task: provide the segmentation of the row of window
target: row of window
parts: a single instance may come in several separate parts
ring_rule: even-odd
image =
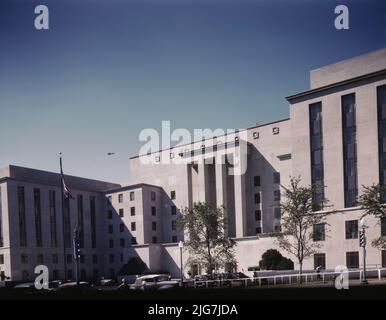
[[[177,229],[177,222],[176,220],[172,220],[171,223],[171,229],[172,231],[176,231]],[[130,231],[136,231],[136,222],[131,222],[130,227]],[[123,223],[122,222],[119,226],[119,232],[121,233],[125,231],[125,224]],[[113,234],[114,232],[114,227],[113,225],[109,225],[108,228],[108,232],[109,234]],[[156,221],[152,221],[152,231],[157,231],[157,223]]]
[[[124,201],[124,195],[125,194],[121,193],[119,194],[118,195],[118,203],[123,203]],[[130,201],[134,201],[135,199],[135,193],[136,192],[132,191],[129,193],[129,197]],[[175,200],[176,198],[176,191],[171,191],[170,194],[170,198],[171,200]],[[151,192],[151,201],[156,201],[156,192],[152,191]],[[107,202],[110,206],[112,202],[112,196],[108,196],[107,198]]]
[[[355,93],[341,96],[342,132],[343,139],[342,141],[344,176],[344,199],[345,207],[353,207],[357,205],[358,189],[357,149],[356,108],[356,98]],[[321,210],[324,197],[324,176],[323,145],[322,102],[309,104],[310,147],[311,157],[311,177],[312,183],[316,188],[313,199],[315,210]],[[386,183],[386,85],[377,87],[377,104],[378,126],[379,175],[379,181],[382,186]]]
[[[279,190],[274,190],[273,193],[273,200],[276,202],[280,202],[281,198],[281,191]],[[258,192],[254,194],[254,203],[257,204],[261,204],[261,194],[262,193]]]
[[[358,250],[353,252],[346,252],[346,264],[347,268],[352,269],[359,269],[360,265],[359,254]],[[315,270],[317,268],[326,269],[326,254],[322,253],[320,253],[314,255],[314,266]],[[386,250],[381,251],[382,267],[386,267]]]
[[[27,281],[31,280],[30,274],[28,270],[22,270],[22,279],[23,281]],[[81,269],[79,270],[80,274],[80,280],[83,281],[87,280],[89,276],[88,277],[87,273],[85,269]],[[55,269],[53,269],[51,275],[52,275],[52,279],[56,280],[60,279],[59,270]],[[74,274],[76,273],[72,271],[74,270],[68,269],[67,272],[67,279],[72,280],[70,279],[74,279]],[[99,279],[99,273],[98,269],[93,269],[92,276],[90,276],[94,279]],[[112,278],[115,274],[115,272],[112,268]],[[32,278],[36,277],[34,276],[36,275],[32,274]]]
[[[171,215],[176,215],[177,213],[177,207],[173,205],[173,206],[170,207],[171,211]],[[157,208],[154,206],[152,206],[151,209],[151,214],[152,216],[156,216],[157,214]],[[136,215],[136,211],[135,207],[130,207],[130,216],[134,216]],[[111,220],[113,219],[114,213],[113,215],[113,210],[109,210],[108,213],[108,219]],[[122,208],[118,210],[119,216],[121,218],[125,217],[124,216],[124,209]]]
[[[47,263],[58,264],[59,262],[59,255],[57,254],[52,254],[49,259],[46,258],[50,255],[38,254],[37,253],[36,258],[37,264],[42,264]],[[21,264],[28,264],[30,255],[26,254],[21,254],[20,256],[20,260]],[[94,264],[98,263],[98,255],[91,255],[89,261],[93,263]],[[67,254],[66,257],[66,263],[72,263],[73,261],[73,255],[71,254]],[[80,255],[80,263],[86,263],[86,256],[84,255]],[[0,259],[0,263],[1,265],[1,261]]]
[[[19,230],[19,242],[21,247],[27,247],[27,230],[26,215],[25,188],[22,186],[18,186],[17,191],[18,208]],[[42,195],[40,189],[34,187],[33,191],[34,211],[34,227],[36,243],[35,242],[36,247],[43,247],[42,226],[42,209],[41,202]],[[48,192],[49,214],[50,247],[58,247],[57,222],[56,193],[53,189]],[[69,208],[69,200],[65,200],[63,204],[63,216],[65,236],[65,245],[68,249],[72,247],[72,239],[71,220]],[[79,231],[80,243],[81,247],[84,247],[84,223],[85,219],[84,214],[84,200],[82,195],[77,195],[77,223]],[[90,196],[89,199],[90,228],[91,230],[90,235],[92,248],[96,248],[96,201],[95,196]]]
[[[359,225],[358,220],[351,220],[345,222],[345,238],[348,239],[358,239],[359,233]],[[325,241],[326,236],[325,225],[324,223],[320,223],[322,224],[318,224],[314,225],[313,230],[313,240],[316,241]],[[384,218],[382,219],[381,220],[381,236],[384,237],[386,236],[386,219]]]
[[[276,184],[280,184],[280,173],[278,172],[273,172],[273,183]],[[254,176],[254,187],[260,187],[261,185],[261,177],[259,176]]]

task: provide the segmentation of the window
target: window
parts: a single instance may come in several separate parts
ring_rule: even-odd
[[[135,207],[131,207],[130,210],[130,214],[131,216],[135,216]]]
[[[358,222],[357,220],[354,220],[350,221],[346,221],[345,225],[346,227],[346,239],[358,239]]]
[[[59,279],[59,271],[56,269],[54,269],[53,272],[53,279],[55,280]]]
[[[124,232],[124,225],[122,222],[119,226],[119,229],[121,233]]]
[[[381,218],[381,235],[382,237],[386,237],[386,218]]]
[[[152,237],[152,243],[155,244],[157,243],[157,237]]]
[[[92,257],[92,260],[93,264],[99,263],[98,262],[98,255],[94,254]]]
[[[352,269],[358,269],[359,267],[359,252],[347,252],[346,255],[346,262],[347,268]]]
[[[258,139],[259,137],[259,132],[253,132],[253,137],[254,139]]]
[[[85,280],[86,278],[86,270],[85,269],[81,269],[80,272],[80,276],[81,280]]]
[[[109,257],[109,261],[110,263],[114,263],[115,258],[114,254],[110,254]]]
[[[256,204],[260,204],[261,202],[261,198],[260,193],[255,193],[254,198],[255,205]]]
[[[20,186],[18,188],[18,207],[19,227],[19,236],[20,246],[22,247],[26,247],[27,245],[26,223],[26,218],[25,197],[25,192],[24,187]]]
[[[136,222],[131,222],[131,231],[136,231]]]
[[[54,264],[58,264],[59,260],[58,258],[58,254],[52,254],[52,263]]]
[[[81,254],[79,258],[80,263],[85,263],[85,255],[83,254]]]
[[[108,212],[108,219],[111,220],[113,219],[113,212],[114,211],[110,210]]]
[[[130,201],[134,201],[135,200],[135,196],[134,191],[131,191],[130,194]]]
[[[378,131],[378,139],[379,161],[379,182],[382,186],[386,184],[386,85],[382,85],[384,86],[377,87],[377,95]],[[383,198],[385,201],[384,197]]]
[[[318,241],[325,241],[325,224],[323,223],[319,224],[315,224],[313,227],[313,241],[317,242]]]
[[[278,200],[279,202],[281,198],[281,194],[280,190],[274,190],[273,193],[274,201],[278,202]]]
[[[123,203],[123,194],[119,194],[118,197],[118,201],[119,203]]]
[[[120,240],[120,247],[123,247],[121,248],[125,247],[125,240],[126,239],[122,238]]]
[[[68,264],[72,263],[73,259],[71,258],[73,258],[72,254],[67,254],[66,257],[66,263]]]
[[[356,133],[356,115],[355,94],[350,94],[348,95],[342,96],[342,120],[343,136],[344,180],[344,185],[345,207],[354,207],[357,203],[358,190],[357,171],[357,156]]]
[[[151,207],[151,214],[152,216],[156,216],[156,207],[152,206],[154,207]]]
[[[261,227],[256,227],[255,232],[257,234],[261,234],[262,232],[262,231]]]
[[[171,227],[172,231],[176,231],[177,223],[176,225],[176,220],[173,220],[171,223]]]
[[[178,236],[172,236],[172,243],[177,243],[178,242],[177,237]]]
[[[111,234],[113,233],[113,225],[109,225],[108,228],[108,233]]]
[[[171,215],[176,215],[177,211],[177,210],[176,206],[171,206]]]
[[[137,240],[136,237],[132,237],[131,239],[131,243],[132,245],[136,245],[137,244]]]
[[[280,130],[279,127],[274,127],[272,130],[273,134],[275,135],[279,134]]]
[[[92,248],[96,248],[96,225],[96,215],[95,198],[96,197],[92,196],[90,198],[90,215],[91,233],[91,242]]]
[[[255,210],[255,221],[260,221],[262,217],[261,210]]]
[[[24,281],[28,281],[29,279],[29,272],[26,270],[22,270],[22,280]]]
[[[21,264],[28,264],[28,255],[26,254],[21,254]]]
[[[49,192],[49,213],[50,233],[50,237],[51,247],[57,247],[58,243],[57,242],[57,230],[56,211],[56,196],[55,191],[51,190]]]
[[[152,191],[150,193],[150,199],[151,201],[155,201],[156,199],[155,193],[156,192]]]
[[[322,209],[324,198],[324,179],[323,156],[323,143],[322,120],[322,105],[320,102],[309,105],[310,138],[311,142],[310,148],[311,156],[311,179],[312,185],[316,188],[313,196],[313,201],[314,211],[318,211]]]
[[[40,189],[35,189],[33,190],[34,194],[34,203],[35,223],[35,228],[36,242],[36,246],[38,247],[42,247],[42,229],[41,210],[41,204]]]
[[[176,191],[171,191],[170,196],[171,200],[175,200],[176,198]]]
[[[275,207],[274,210],[274,219],[278,221],[282,220],[281,219],[281,208],[279,207]]]
[[[4,264],[4,254],[0,254],[0,265]]]
[[[382,268],[386,268],[386,250],[382,250]]]
[[[280,173],[278,172],[274,172],[273,175],[273,183],[276,184],[280,184]]]
[[[156,231],[157,229],[157,224],[154,220],[152,223],[152,231]]]
[[[83,201],[83,197],[82,195],[78,195],[77,198],[77,204],[78,214],[77,218],[79,233],[78,232],[79,238],[80,248],[84,248],[84,214]]]
[[[112,201],[112,196],[108,196],[107,199],[107,204],[110,205],[111,205]]]
[[[109,248],[114,248],[114,241],[115,240],[111,239],[109,241]]]
[[[261,185],[260,176],[254,176],[254,187],[259,187]]]
[[[124,209],[119,209],[119,217],[122,217],[120,218],[124,217]]]
[[[325,270],[326,268],[326,255],[322,253],[323,254],[314,254],[314,269],[321,268],[319,269]]]

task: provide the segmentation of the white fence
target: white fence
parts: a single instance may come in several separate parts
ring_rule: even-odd
[[[271,285],[275,286],[278,285],[291,285],[303,283],[304,284],[308,284],[314,282],[318,282],[327,283],[328,281],[332,281],[341,273],[333,272],[322,272],[318,273],[314,272],[313,273],[293,274],[288,274],[269,276],[264,276],[241,279],[230,279],[198,281],[194,281],[194,287],[217,287],[229,285],[233,286],[237,285],[246,287],[256,285],[256,286]],[[368,279],[376,279],[381,280],[384,276],[386,279],[386,268],[381,268],[377,269],[371,269],[367,270],[366,275]],[[356,279],[363,280],[363,270],[347,270],[350,279]]]

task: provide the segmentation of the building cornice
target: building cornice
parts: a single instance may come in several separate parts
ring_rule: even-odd
[[[299,98],[303,98],[313,94],[322,92],[331,89],[337,88],[343,86],[361,81],[370,79],[375,77],[380,76],[386,75],[386,69],[382,69],[384,70],[381,70],[364,75],[345,80],[313,89],[289,96],[286,97],[286,100],[291,103],[294,100]]]

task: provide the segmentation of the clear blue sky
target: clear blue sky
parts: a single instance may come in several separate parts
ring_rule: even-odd
[[[42,1],[0,0],[0,167],[13,164],[58,172],[58,151],[64,152],[65,173],[123,183],[128,177],[128,157],[137,154],[139,149],[138,134],[144,128],[160,128],[161,120],[171,120],[173,128],[240,128],[288,117],[288,104],[283,97],[309,89],[309,70],[386,46],[386,1],[364,0],[338,2],[326,0],[300,1],[204,0],[46,0]],[[45,3],[50,8],[50,31],[38,31],[34,29],[34,6]],[[345,3],[350,8],[350,30],[338,31],[334,28],[334,6]],[[117,154],[113,157],[106,156],[111,151]]]

